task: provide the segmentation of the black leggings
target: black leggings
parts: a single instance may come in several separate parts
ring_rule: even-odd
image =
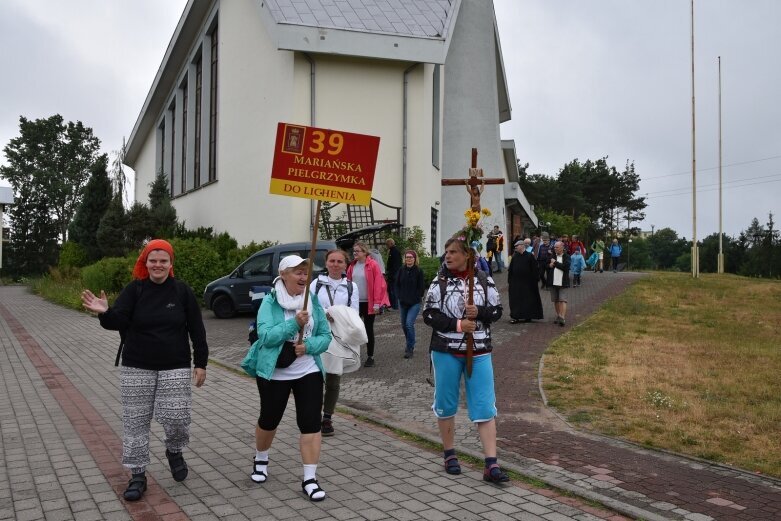
[[[368,341],[367,344],[367,357],[373,357],[375,344],[374,327],[375,314],[369,314],[368,306],[368,302],[359,302],[359,315],[363,320],[365,327]]]
[[[262,430],[269,431],[275,430],[281,421],[292,389],[296,408],[296,419],[299,430],[303,434],[318,433],[321,429],[321,412],[323,397],[323,377],[319,370],[293,380],[267,380],[257,376],[256,381],[260,397],[260,415],[258,421],[258,425]]]

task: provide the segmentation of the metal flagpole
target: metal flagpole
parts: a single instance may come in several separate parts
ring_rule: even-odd
[[[717,263],[717,273],[721,274],[724,273],[723,233],[722,220],[723,216],[722,205],[723,201],[722,190],[722,110],[721,87],[721,61],[719,55],[718,60],[718,103],[719,101],[718,114],[719,141],[718,145],[719,155],[719,251]]]
[[[699,265],[697,241],[696,210],[696,150],[695,127],[695,76],[694,53],[694,0],[691,0],[691,68],[692,74],[691,78],[692,94],[692,223],[693,229],[692,238],[691,261],[691,270],[693,278],[699,278]]]

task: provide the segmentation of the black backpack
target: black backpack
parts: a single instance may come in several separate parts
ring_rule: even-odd
[[[185,285],[176,279],[174,280],[178,299],[183,306],[183,309],[187,310],[187,297]],[[125,342],[126,330],[119,330],[120,338],[120,342],[115,361],[115,367],[119,365],[121,356]],[[134,280],[135,288],[135,299],[133,303],[133,311],[142,293],[143,287],[143,280]],[[132,311],[131,313],[131,321],[132,319]]]

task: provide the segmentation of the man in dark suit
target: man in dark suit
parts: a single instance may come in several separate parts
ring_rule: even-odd
[[[388,249],[388,255],[386,267],[386,279],[388,291],[388,295],[391,306],[394,310],[398,309],[398,300],[395,294],[395,282],[396,274],[401,267],[402,263],[402,259],[399,249],[396,247],[395,242],[392,238],[386,239],[386,245]]]

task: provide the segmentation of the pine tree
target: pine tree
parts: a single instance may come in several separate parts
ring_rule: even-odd
[[[162,238],[172,238],[177,225],[177,216],[175,208],[171,205],[170,195],[168,185],[168,179],[164,172],[159,171],[154,180],[150,185],[149,199],[151,218],[153,225],[153,230],[155,237]]]
[[[128,220],[122,201],[122,195],[118,192],[112,199],[107,210],[100,221],[96,235],[102,257],[117,257],[124,256],[129,250],[126,232]]]
[[[149,208],[142,203],[135,202],[127,213],[127,218],[126,237],[130,248],[140,248],[146,240],[155,238],[156,233],[155,224]]]
[[[100,258],[100,250],[97,239],[97,232],[100,222],[112,199],[112,191],[107,169],[108,158],[104,153],[93,166],[90,178],[85,188],[83,199],[77,210],[73,221],[69,227],[69,238],[83,247],[90,261],[94,261]]]

